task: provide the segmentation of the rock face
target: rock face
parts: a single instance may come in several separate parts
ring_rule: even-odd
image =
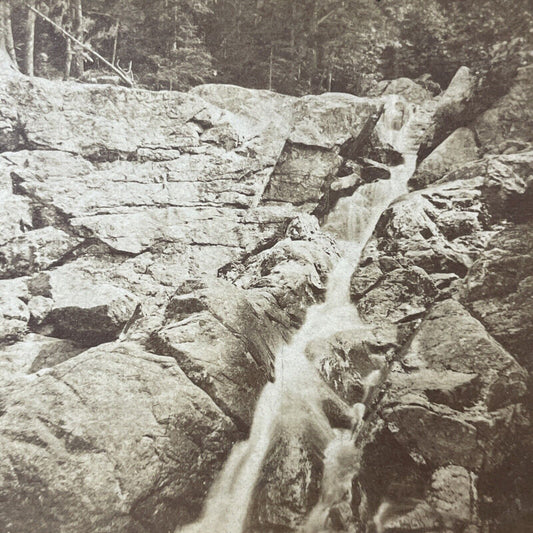
[[[0,80],[0,316],[0,530],[13,532],[162,533],[197,520],[209,490],[235,442],[247,437],[261,390],[274,376],[274,356],[304,322],[308,307],[325,299],[327,277],[341,256],[336,241],[318,226],[336,203],[370,181],[390,179],[390,170],[423,143],[413,191],[392,204],[383,215],[351,279],[350,292],[362,321],[329,338],[314,339],[301,355],[316,374],[316,395],[323,402],[316,411],[288,396],[286,408],[296,416],[281,419],[254,488],[246,528],[257,533],[298,531],[322,494],[322,476],[337,477],[327,472],[326,445],[335,434],[347,435],[326,531],[395,531],[476,532],[501,527],[516,531],[527,518],[531,448],[530,407],[532,266],[532,152],[520,143],[478,159],[477,134],[483,154],[499,141],[518,93],[471,127],[457,129],[472,93],[473,76],[463,67],[446,91],[434,98],[420,84],[404,79],[380,85],[374,98],[335,94],[296,98],[224,85],[199,86],[189,93],[152,92],[101,85],[58,84],[3,71]],[[354,448],[351,439],[359,401],[369,408]],[[411,136],[399,147],[396,133],[408,122]],[[526,125],[519,123],[513,140],[526,143]],[[488,133],[487,121],[495,121],[494,140]]]
[[[407,195],[387,209],[352,278],[351,294],[362,318],[375,325],[396,325],[398,347],[380,397],[375,406],[375,418],[367,428],[359,478],[360,496],[359,521],[375,525],[382,531],[483,531],[487,526],[499,531],[521,530],[522,524],[531,524],[527,511],[519,508],[531,500],[525,479],[531,472],[530,397],[531,295],[527,288],[531,273],[531,220],[530,197],[532,152],[492,157],[464,165],[446,174],[430,188]],[[495,489],[499,484],[510,486],[508,492]],[[515,435],[518,439],[511,445],[508,435]],[[503,511],[511,506],[514,516]],[[517,481],[511,490],[511,477]]]
[[[533,64],[519,69],[517,76],[509,92],[498,102],[475,121],[474,126],[477,136],[484,151],[502,153],[523,148],[533,141],[532,133],[533,129],[533,112],[531,104],[533,97],[532,81],[533,77]]]
[[[439,179],[445,174],[461,166],[466,163],[477,159],[478,152],[476,140],[473,132],[468,128],[463,127],[456,130],[431,152],[429,156],[425,158],[419,166],[414,176],[410,179],[409,184],[412,187],[418,189],[426,187]]]
[[[177,516],[183,522],[200,506],[204,485],[212,482],[213,466],[223,459],[236,429],[209,397],[191,383],[173,359],[149,354],[137,345],[127,343],[119,345],[103,345],[62,363],[42,375],[28,374],[9,395],[2,395],[1,438],[3,453],[1,461],[3,506],[0,512],[0,522],[3,530],[47,532],[53,529],[84,531],[110,530],[157,531],[174,526]],[[34,472],[31,482],[26,481],[30,471]],[[195,461],[183,460],[193,454]]]
[[[3,374],[0,410],[2,449],[0,530],[13,531],[167,531],[194,519],[232,444],[248,432],[259,391],[273,376],[274,354],[303,322],[307,308],[324,297],[326,278],[339,256],[334,240],[322,233],[312,212],[325,202],[332,183],[351,160],[341,150],[352,140],[393,152],[374,130],[375,119],[391,97],[366,98],[337,94],[295,98],[231,86],[211,85],[199,87],[187,94],[133,90],[107,85],[60,84],[5,71],[0,78],[0,224],[0,365]],[[350,155],[357,158],[370,155],[361,149]]]

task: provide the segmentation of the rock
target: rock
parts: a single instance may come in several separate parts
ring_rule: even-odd
[[[437,294],[437,289],[425,271],[417,266],[406,269],[400,268],[384,274],[357,299],[357,306],[360,316],[369,323],[376,324],[384,320],[396,323],[412,320],[421,316],[432,302]],[[361,282],[356,277],[350,289],[353,296],[359,296]]]
[[[302,324],[308,305],[321,300],[325,292],[327,277],[339,255],[332,239],[323,233],[316,233],[311,240],[295,240],[286,238],[278,242],[271,248],[262,252],[245,262],[244,269],[226,274],[236,285],[244,289],[252,290],[263,293],[267,291],[273,296],[281,311],[280,313],[291,326],[296,327]]]
[[[403,163],[404,159],[402,155],[389,143],[380,139],[380,129],[374,127],[379,123],[378,118],[383,121],[383,113],[380,117],[372,117],[372,121],[369,126],[369,129],[374,128],[370,133],[366,132],[362,132],[358,138],[353,138],[342,146],[340,153],[345,158],[358,161],[362,158],[366,158],[388,166],[395,166]]]
[[[452,171],[466,163],[477,158],[478,150],[474,134],[469,128],[460,128],[456,130],[426,157],[419,166],[415,174],[409,181],[409,187],[416,189],[421,189],[438,180],[448,172]]]
[[[52,300],[49,310],[44,317],[40,317],[43,327],[48,328],[54,336],[73,340],[86,346],[90,346],[116,339],[125,325],[132,315],[138,302],[134,295],[123,289],[108,283],[98,283],[86,273],[77,270],[75,262],[35,276],[29,281],[30,293],[35,296],[43,296]]]
[[[0,460],[0,492],[4,504],[0,511],[0,525],[3,530],[30,530],[43,533],[55,526],[88,533],[109,531],[109,527],[119,530],[155,531],[169,530],[190,520],[199,510],[201,502],[235,435],[235,428],[206,395],[186,378],[173,359],[148,354],[135,345],[126,343],[95,348],[56,366],[49,372],[28,382],[4,400],[0,422],[0,442],[5,453]],[[31,474],[32,484],[24,481]]]
[[[316,234],[320,232],[320,229],[317,218],[313,215],[301,214],[292,220],[289,224],[286,231],[286,236],[293,240],[312,240]]]
[[[467,122],[474,93],[476,82],[476,78],[467,67],[464,66],[459,68],[446,90],[427,105],[425,111],[429,113],[432,118],[430,127],[427,128],[420,140],[420,146],[418,150],[419,160],[423,159],[453,131]]]
[[[269,531],[274,531],[280,527],[294,529],[301,525],[306,515],[312,508],[319,498],[319,484],[322,474],[322,462],[320,456],[320,448],[325,446],[315,436],[306,434],[300,435],[296,434],[292,431],[285,432],[281,431],[273,444],[260,473],[260,481],[257,486],[254,496],[254,505],[251,510],[250,531],[257,533]]]
[[[518,216],[528,198],[524,181],[500,157],[481,162],[470,163],[448,174],[435,186],[430,189],[408,195],[395,202],[383,215],[376,229],[377,240],[374,245],[378,250],[379,257],[386,256],[402,265],[412,264],[422,268],[429,274],[450,273],[464,277],[474,260],[485,247],[494,233],[493,227],[500,221],[510,216]]]
[[[7,87],[3,85],[0,90],[0,151],[9,151],[17,149],[22,142],[21,135],[21,131],[19,119],[17,115],[15,98],[10,93]],[[2,64],[2,68],[3,70],[6,64]]]
[[[83,155],[93,159],[98,159],[133,154],[141,147],[178,146],[198,146],[198,134],[189,120],[206,107],[206,102],[197,96],[171,92],[163,93],[151,93],[147,91],[101,85],[89,86],[75,83],[61,84],[40,78],[27,78],[16,76],[7,81],[7,90],[16,103],[20,123],[24,125],[25,141],[35,147],[53,149]],[[138,120],[145,124],[144,128],[137,128]]]
[[[343,144],[352,137],[357,137],[369,118],[378,112],[381,106],[377,100],[356,97],[352,95],[336,93],[327,93],[320,95],[311,95],[300,98],[294,106],[293,126],[288,140],[293,144],[330,149]]]
[[[533,129],[533,109],[532,105],[533,97],[532,81],[533,73],[533,64],[519,69],[508,93],[495,103],[493,107],[481,115],[474,123],[474,129],[484,152],[495,153],[500,153],[505,150],[506,143],[513,141],[529,143],[533,141],[532,133]]]
[[[191,294],[176,295],[170,302],[166,310],[167,321],[165,327],[154,334],[150,344],[153,350],[176,359],[191,381],[208,393],[222,410],[234,418],[242,428],[250,425],[257,397],[270,375],[275,353],[283,341],[284,334],[279,331],[279,325],[271,320],[268,314],[254,305],[256,300],[248,300],[246,292],[228,283],[219,282]]]
[[[18,343],[7,346],[0,350],[0,373],[3,387],[14,380],[55,366],[81,353],[84,349],[71,341],[53,338],[35,334],[30,334]]]
[[[47,269],[59,262],[80,243],[80,239],[71,236],[61,230],[51,227],[48,227],[27,232],[0,245],[0,278],[5,278],[22,276]]]
[[[472,266],[465,280],[464,301],[469,310],[481,321],[492,335],[516,357],[526,368],[531,369],[533,365],[530,348],[533,341],[533,332],[531,318],[533,314],[533,265],[533,226],[530,222],[526,224],[510,225],[492,238],[486,249]]]
[[[418,83],[408,78],[399,78],[391,81],[386,80],[379,83],[375,89],[370,92],[370,96],[395,95],[400,95],[407,101],[412,103],[421,104],[425,101],[431,99],[432,94]]]
[[[12,291],[13,288],[17,289],[8,279],[8,283],[0,283],[0,342],[13,342],[23,337],[26,332],[28,323],[30,318],[30,313],[26,304],[21,298],[22,294]]]
[[[248,152],[259,158],[263,158],[267,164],[275,164],[281,153],[291,129],[294,111],[294,105],[297,99],[269,91],[254,90],[230,85],[216,84],[208,84],[194,87],[190,92],[199,96],[204,100],[215,106],[228,112],[226,120],[236,134],[237,145],[239,152],[244,153]],[[228,130],[221,135],[217,134],[220,140],[215,142],[228,142]],[[204,115],[200,114],[197,119],[204,125],[210,126],[210,122],[218,123],[212,119],[206,125]],[[206,134],[213,135],[211,126],[203,135],[203,140],[207,139]]]
[[[287,147],[277,164],[270,181],[266,188],[263,201],[277,201],[290,202],[297,205],[311,203],[313,209],[324,192],[324,188],[331,182],[339,169],[342,161],[341,157],[333,152],[306,146],[295,145]]]
[[[12,194],[8,191],[0,191],[0,224],[4,231],[3,235],[0,238],[0,246],[7,241],[22,234],[33,227],[32,212],[30,202],[24,197]]]
[[[385,166],[373,162],[367,159],[364,165],[361,170],[361,177],[363,181],[368,183],[379,180],[385,180],[390,179],[391,174],[389,169]]]
[[[362,402],[368,392],[365,385],[365,380],[372,372],[383,368],[385,357],[395,345],[396,337],[394,329],[377,328],[367,330],[362,328],[339,333],[328,339],[317,339],[309,343],[306,347],[306,355],[318,371],[321,377],[341,399],[349,405]]]
[[[438,371],[448,371],[478,375],[482,385],[481,393],[485,396],[487,407],[490,411],[504,407],[512,403],[517,403],[526,391],[526,374],[514,358],[489,336],[481,324],[471,316],[457,301],[449,299],[436,304],[419,327],[408,348],[401,359],[410,368],[428,368]]]
[[[459,466],[452,465],[436,470],[433,475],[431,483],[431,492],[430,501],[436,511],[442,518],[445,526],[452,530],[477,522],[475,476],[466,469]]]
[[[347,196],[349,191],[355,190],[362,182],[359,174],[353,173],[336,179],[336,180],[331,183],[330,187],[333,192],[345,191]]]
[[[258,364],[250,354],[244,341],[226,327],[209,312],[199,312],[179,322],[166,326],[155,334],[151,346],[154,351],[174,357],[192,382],[208,393],[218,406],[242,428],[250,426],[256,402],[261,389],[267,381],[268,372]]]

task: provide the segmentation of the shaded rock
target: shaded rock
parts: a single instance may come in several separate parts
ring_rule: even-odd
[[[0,374],[4,385],[17,378],[40,371],[46,368],[50,368],[77,355],[84,349],[72,341],[53,338],[35,334],[29,334],[19,342],[15,344],[7,346],[0,350]]]
[[[406,446],[415,446],[425,459],[434,464],[443,465],[452,462],[469,467],[480,468],[482,461],[482,451],[478,445],[476,427],[472,424],[462,420],[444,410],[439,410],[424,404],[410,404],[406,402],[397,406],[384,410],[383,415],[399,442]]]
[[[506,149],[506,142],[516,141],[529,143],[533,141],[532,133],[533,129],[533,91],[532,87],[533,71],[533,64],[518,69],[518,73],[508,93],[504,96],[490,109],[481,115],[474,123],[474,129],[484,152],[500,153]]]
[[[531,349],[533,338],[532,320],[533,310],[533,228],[531,222],[527,224],[511,225],[493,237],[486,250],[473,265],[465,280],[464,300],[465,304],[495,338],[523,363],[528,369],[532,369]]]
[[[293,431],[281,431],[273,444],[260,474],[260,480],[256,487],[249,525],[249,530],[255,533],[279,530],[281,528],[292,530],[301,525],[306,515],[317,502],[319,495],[320,482],[323,467],[320,454],[325,445],[316,436],[304,434],[297,434]]]
[[[408,78],[400,78],[393,80],[386,80],[379,82],[373,90],[369,92],[369,96],[396,95],[400,95],[409,102],[420,104],[432,97],[430,92],[415,81]]]
[[[208,312],[199,312],[175,324],[167,326],[155,334],[151,343],[152,350],[174,357],[192,382],[208,393],[218,406],[242,427],[250,426],[256,401],[262,387],[266,382],[268,374],[250,355],[244,340],[236,336]]]
[[[464,164],[477,158],[478,152],[476,141],[473,132],[467,128],[459,128],[448,137],[427,156],[419,166],[415,174],[409,181],[409,187],[416,189],[420,189],[425,187],[441,178],[446,173],[456,169]]]
[[[31,293],[35,296],[43,296],[51,299],[52,303],[45,317],[42,318],[42,326],[49,327],[53,335],[62,338],[71,339],[84,345],[90,346],[116,339],[124,326],[133,313],[138,302],[134,295],[126,290],[108,283],[98,283],[82,271],[78,271],[74,262],[51,271],[34,276],[29,283]]]
[[[274,356],[277,349],[283,342],[286,332],[280,331],[279,324],[272,321],[268,315],[268,308],[264,311],[254,305],[255,301],[248,301],[246,292],[229,285],[218,284],[198,292],[173,297],[166,310],[167,320],[164,327],[152,335],[150,343],[152,350],[174,357],[191,381],[208,393],[218,406],[242,427],[250,426],[258,395],[271,374]]]
[[[96,348],[60,365],[11,394],[5,403],[0,421],[0,441],[5,453],[0,461],[1,476],[0,491],[4,504],[0,512],[1,529],[25,530],[30,526],[32,531],[45,533],[55,526],[88,533],[109,531],[109,526],[121,530],[151,531],[172,530],[177,523],[186,523],[198,513],[201,501],[235,434],[233,425],[216,407],[209,398],[186,378],[173,359],[150,355],[131,343]],[[29,475],[33,483],[26,483]]]
[[[429,501],[442,519],[444,526],[452,530],[455,530],[468,524],[474,524],[478,521],[477,512],[477,493],[475,485],[476,477],[466,469],[459,466],[451,465],[435,471],[432,477]]]
[[[263,197],[263,201],[275,201],[290,202],[297,205],[311,203],[314,207],[324,192],[324,188],[335,176],[342,162],[342,158],[333,152],[306,146],[290,145],[285,150],[278,162]]]
[[[388,321],[394,323],[405,322],[421,316],[432,302],[437,294],[437,290],[429,277],[423,269],[416,267],[406,269],[400,268],[384,274],[357,300],[357,307],[362,318],[369,323],[378,323],[382,321]],[[352,295],[356,294],[359,284],[356,277],[355,287],[352,283]]]
[[[377,163],[374,163],[369,160],[365,160],[365,164],[362,166],[361,173],[361,178],[366,182],[372,182],[378,180],[383,180],[390,179],[391,174],[388,168]]]
[[[46,270],[62,259],[80,243],[80,239],[71,236],[61,230],[51,227],[48,227],[27,232],[0,245],[0,278],[24,276],[42,270]]]
[[[355,484],[357,497],[353,503],[359,507],[359,517],[361,522],[367,525],[370,532],[375,525],[375,515],[379,512],[381,505],[389,503],[398,503],[403,504],[397,512],[400,516],[420,503],[429,483],[431,471],[427,464],[415,460],[416,456],[410,455],[409,450],[399,445],[390,431],[385,427],[380,427],[372,439],[365,443],[363,448],[359,478]]]
[[[362,146],[359,152],[359,157],[367,158],[388,166],[396,166],[402,164],[404,161],[402,154],[397,151],[390,143],[381,141],[378,134],[374,131],[368,138],[367,142]]]
[[[432,117],[431,125],[426,130],[421,139],[420,147],[418,150],[419,160],[424,158],[437,146],[453,131],[459,127],[465,125],[468,121],[468,113],[471,105],[476,83],[476,78],[467,67],[461,66],[452,79],[447,89],[427,105],[427,111]]]
[[[350,297],[353,302],[357,302],[380,281],[384,274],[377,261],[372,261],[367,264],[358,268],[354,273],[350,281]]]

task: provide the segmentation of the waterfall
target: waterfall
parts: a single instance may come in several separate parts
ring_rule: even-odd
[[[341,430],[332,428],[323,410],[323,401],[334,394],[305,355],[305,348],[309,342],[318,338],[328,338],[339,332],[364,326],[359,319],[356,308],[350,302],[349,292],[350,278],[358,262],[362,250],[372,233],[382,213],[395,198],[407,192],[407,181],[415,169],[416,156],[408,146],[408,116],[411,112],[399,98],[392,96],[387,99],[384,112],[376,128],[382,140],[389,143],[404,154],[404,164],[391,168],[391,178],[363,185],[349,198],[341,198],[323,224],[323,230],[337,237],[342,253],[341,258],[329,276],[325,301],[309,308],[305,322],[289,344],[281,348],[275,359],[275,381],[265,386],[258,401],[248,440],[235,445],[221,473],[209,492],[202,515],[196,523],[178,529],[176,533],[244,533],[255,489],[264,461],[275,438],[284,429],[297,433],[311,427],[314,434],[325,443],[324,470],[319,501],[310,514],[302,532],[308,533],[321,531],[329,508],[350,483],[357,467],[354,439],[362,422],[365,406],[361,403],[349,406],[338,398],[338,403],[345,406],[345,414],[352,418],[352,430]],[[376,381],[375,371],[364,378],[368,390]]]

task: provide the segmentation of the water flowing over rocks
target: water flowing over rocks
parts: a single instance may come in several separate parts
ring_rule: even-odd
[[[531,396],[533,189],[526,79],[531,71],[522,68],[511,91],[472,124],[464,124],[476,80],[464,66],[446,90],[435,97],[418,83],[405,79],[383,82],[368,99],[335,93],[297,98],[225,85],[203,85],[187,93],[153,92],[101,85],[50,82],[7,72],[0,75],[0,342],[0,529],[7,532],[158,533],[177,530],[220,533],[339,532],[351,533],[519,531],[531,513]],[[240,504],[211,511],[209,505],[220,494]],[[346,257],[347,234],[361,245]],[[409,184],[395,181],[414,171],[416,153],[420,162]]]

